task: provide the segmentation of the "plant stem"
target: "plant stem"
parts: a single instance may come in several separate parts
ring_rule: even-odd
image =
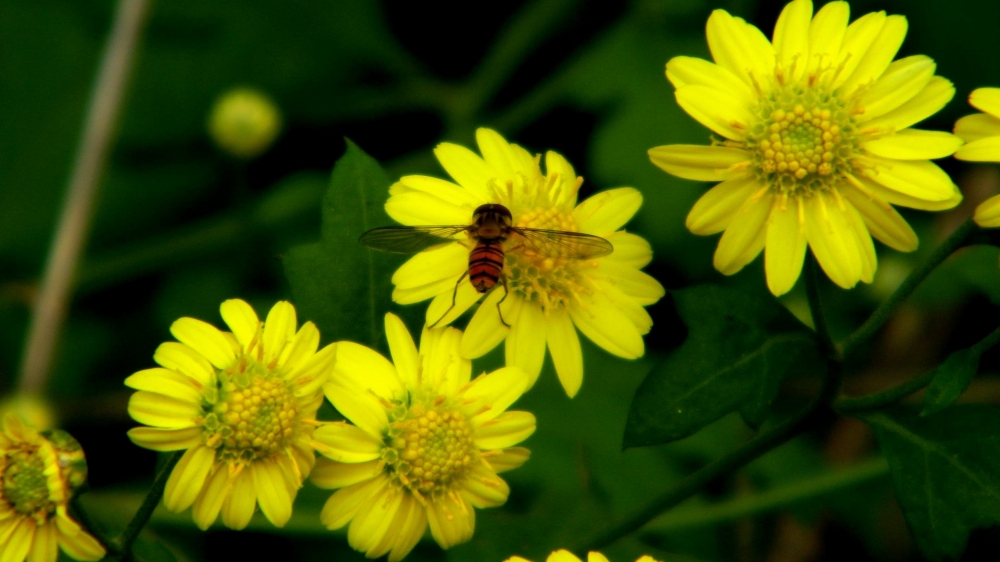
[[[815,416],[829,406],[838,393],[842,376],[842,364],[837,361],[831,361],[819,393],[810,404],[794,415],[759,435],[755,439],[724,456],[711,462],[678,482],[670,489],[640,509],[573,551],[579,554],[601,549],[621,538],[640,529],[653,519],[697,493],[713,481],[740,468],[805,431],[812,423]]]
[[[938,372],[935,368],[929,372],[881,392],[859,397],[844,397],[837,400],[834,404],[834,408],[841,413],[852,413],[875,409],[892,404],[924,388],[929,385]],[[1000,343],[1000,326],[984,338],[969,348],[973,353],[980,354]]]
[[[733,522],[779,509],[802,501],[863,484],[885,477],[889,471],[887,462],[882,458],[874,458],[850,467],[827,471],[815,476],[748,496],[714,504],[693,506],[688,509],[679,509],[666,514],[651,522],[646,528],[651,531],[672,532]]]
[[[83,129],[56,234],[51,247],[24,352],[19,383],[22,391],[38,393],[42,391],[53,360],[56,343],[66,314],[73,277],[88,234],[97,187],[107,156],[125,87],[147,8],[147,0],[120,0],[91,96]]]
[[[956,250],[966,244],[970,238],[977,230],[977,226],[970,218],[953,232],[941,245],[928,255],[924,261],[914,269],[886,301],[881,304],[871,315],[864,324],[843,340],[840,346],[842,357],[848,358],[858,350],[859,346],[876,333],[889,319],[897,306],[909,296],[931,272]]]
[[[819,339],[825,355],[832,360],[839,360],[836,346],[832,339],[828,328],[819,293],[819,284],[821,276],[819,272],[819,266],[814,256],[808,252],[806,268],[806,289],[809,306],[815,330]]]
[[[115,541],[117,551],[124,559],[130,555],[132,545],[149,520],[162,498],[166,484],[172,471],[185,452],[177,451],[170,454],[166,459],[158,472],[150,489],[135,515]]]

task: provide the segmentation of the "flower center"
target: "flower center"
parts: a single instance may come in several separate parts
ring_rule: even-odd
[[[232,367],[219,375],[220,393],[212,412],[206,416],[204,423],[206,445],[217,448],[217,459],[235,462],[248,462],[273,456],[286,449],[293,434],[298,413],[296,399],[288,384],[269,368],[248,357],[244,356]]]
[[[0,483],[0,495],[10,503],[15,511],[23,515],[32,517],[40,524],[45,522],[51,514],[55,512],[57,506],[50,498],[44,460],[39,454],[37,447],[25,445],[6,452],[6,463]]]
[[[465,475],[479,459],[479,453],[473,442],[472,430],[466,417],[441,397],[429,403],[413,405],[408,408],[401,406],[389,413],[392,420],[388,430],[387,445],[382,452],[382,457],[393,477],[394,482],[419,496],[437,496],[452,490],[456,481]]]
[[[757,119],[751,126],[747,135],[747,145],[754,155],[754,163],[759,177],[777,194],[804,195],[829,189],[851,169],[850,159],[857,153],[857,132],[852,109],[825,85],[794,84],[785,86],[777,85],[772,92],[762,99],[755,112]]]
[[[513,234],[510,239],[511,248],[506,254],[506,273],[509,290],[519,295],[526,300],[537,302],[546,310],[554,308],[565,308],[569,302],[591,291],[579,269],[589,266],[589,262],[561,257],[565,252],[565,247],[540,235],[527,239]],[[519,227],[574,232],[579,231],[572,216],[566,215],[554,208],[532,210],[518,217],[515,226]]]

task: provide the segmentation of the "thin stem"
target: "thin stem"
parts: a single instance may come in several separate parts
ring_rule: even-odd
[[[88,234],[98,182],[107,157],[125,86],[147,9],[147,0],[120,0],[112,29],[106,45],[87,111],[85,122],[58,227],[48,258],[23,357],[20,384],[22,390],[28,392],[42,392],[53,359],[55,345],[65,317],[74,273]]]
[[[150,489],[135,515],[115,541],[119,553],[125,558],[129,555],[132,545],[149,520],[162,498],[167,481],[173,469],[183,455],[185,451],[177,451],[168,456],[158,472]]]
[[[874,458],[850,467],[827,471],[815,476],[748,496],[714,504],[693,506],[688,509],[679,509],[668,513],[650,523],[646,528],[651,531],[664,532],[672,532],[717,525],[733,522],[771,512],[807,500],[867,483],[887,476],[889,472],[888,463],[882,458]]]
[[[892,404],[928,386],[936,375],[938,370],[934,369],[929,372],[881,392],[859,397],[843,397],[836,401],[834,406],[837,411],[843,413],[850,413],[871,410]],[[1000,326],[984,338],[968,349],[978,355],[1000,343]]]
[[[837,348],[831,337],[826,320],[819,293],[819,285],[821,276],[819,272],[819,266],[814,256],[810,252],[807,257],[806,276],[806,289],[809,306],[815,330],[822,346],[826,356],[834,360],[838,359]]]
[[[710,463],[676,483],[673,487],[634,513],[574,550],[578,554],[601,549],[623,537],[633,533],[664,512],[674,507],[697,493],[713,481],[740,468],[805,431],[812,423],[815,416],[829,405],[837,395],[842,377],[841,363],[833,361],[824,377],[820,392],[812,402],[795,415],[764,432],[748,443]]]
[[[857,351],[859,346],[875,334],[888,320],[898,305],[912,294],[912,293],[931,272],[956,250],[966,244],[977,230],[976,224],[969,219],[957,229],[919,265],[915,268],[886,301],[881,304],[870,316],[863,325],[842,341],[841,348],[842,357],[847,358]]]

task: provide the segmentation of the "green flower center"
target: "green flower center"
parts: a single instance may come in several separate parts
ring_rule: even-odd
[[[590,290],[579,270],[592,266],[590,262],[559,257],[562,250],[559,246],[525,239],[513,233],[508,242],[510,249],[506,254],[506,273],[509,290],[528,300],[540,304],[545,310],[566,308],[567,304]],[[566,215],[554,208],[533,210],[518,217],[516,227],[578,232],[578,228],[572,216]]]
[[[747,147],[754,155],[754,163],[758,175],[775,194],[804,195],[829,189],[852,168],[850,160],[857,154],[857,130],[852,109],[826,86],[797,84],[786,86],[776,85],[775,89],[761,101],[755,111],[756,121],[750,126],[747,136]]]
[[[36,522],[43,523],[56,511],[56,503],[51,501],[48,486],[48,480],[45,474],[45,462],[39,454],[36,447],[25,445],[6,452],[5,466],[0,484],[0,494],[13,508],[17,513],[35,518]]]
[[[479,460],[479,451],[475,446],[471,427],[466,417],[443,398],[439,397],[427,405],[400,406],[389,413],[391,421],[382,456],[395,483],[417,495],[434,497],[452,491],[457,480],[465,475]]]
[[[261,364],[251,358],[243,357],[232,367],[219,375],[219,398],[203,423],[206,445],[217,448],[217,459],[247,462],[274,456],[287,448],[295,431],[298,414],[297,401],[289,385],[269,367]]]

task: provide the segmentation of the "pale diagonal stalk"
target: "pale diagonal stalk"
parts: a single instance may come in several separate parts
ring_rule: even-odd
[[[837,400],[834,404],[835,409],[841,413],[849,413],[860,412],[880,408],[894,403],[928,386],[936,375],[933,369],[927,373],[881,392],[859,397],[843,397]],[[1000,326],[968,349],[977,354],[981,354],[1000,343]]]
[[[970,217],[960,226],[938,247],[926,257],[924,261],[916,267],[891,295],[871,315],[864,324],[843,340],[840,346],[842,356],[847,359],[854,354],[864,342],[874,335],[890,318],[898,305],[908,298],[919,285],[949,256],[958,249],[967,244],[977,230],[977,226]]]
[[[52,363],[57,340],[65,318],[74,274],[88,235],[96,191],[108,154],[124,91],[147,10],[147,0],[121,0],[118,5],[113,24],[103,55],[88,107],[85,122],[58,227],[46,264],[46,268],[34,311],[23,355],[19,385],[22,391],[39,394],[43,389]]]

